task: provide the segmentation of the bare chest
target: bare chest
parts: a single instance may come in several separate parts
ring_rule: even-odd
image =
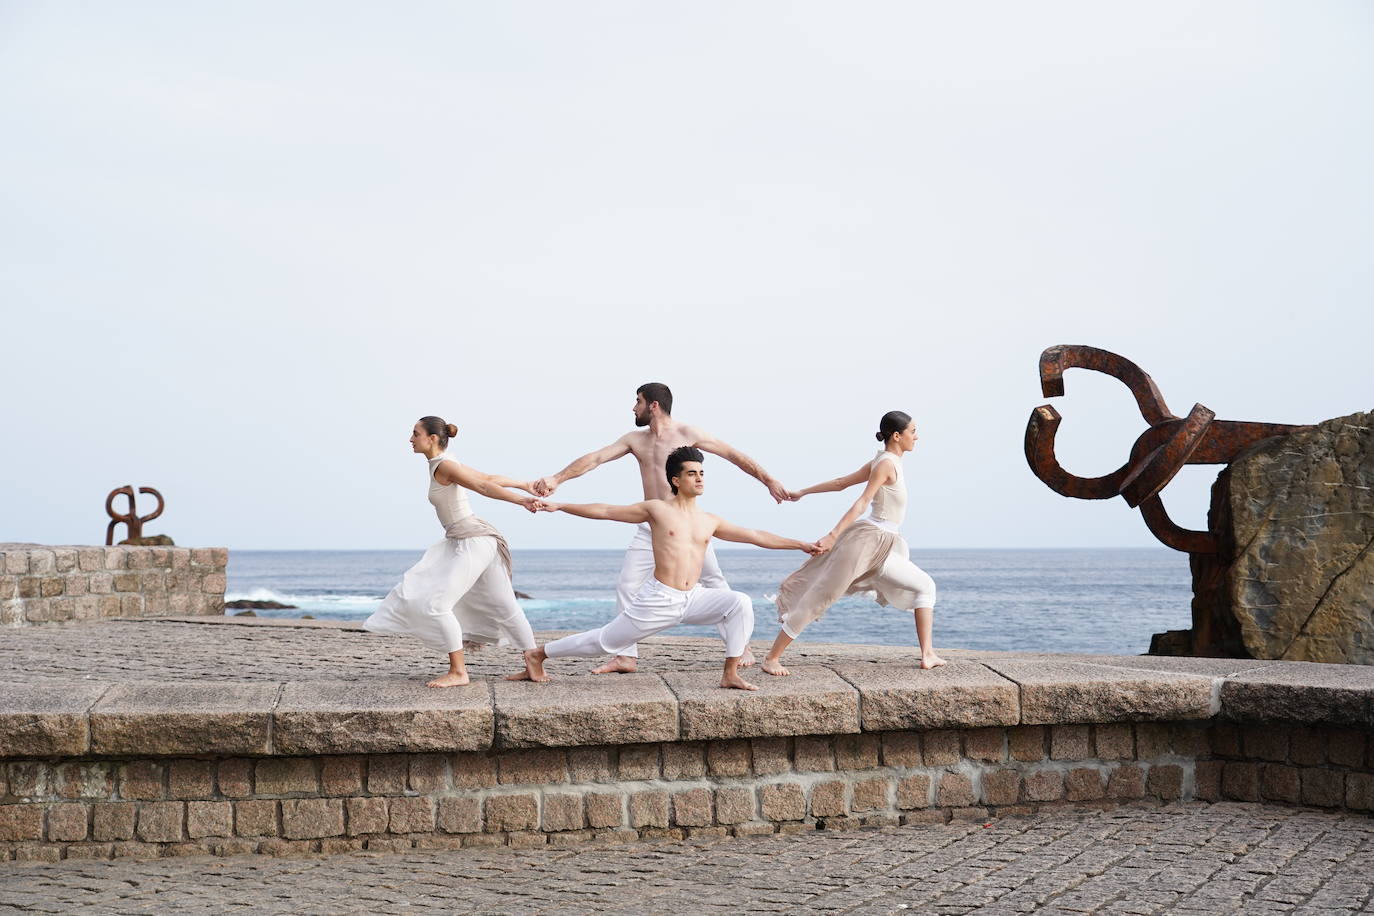
[[[671,549],[676,550],[702,550],[709,543],[714,532],[714,524],[710,516],[699,514],[688,515],[680,514],[672,514],[661,517],[656,525],[655,538]]]

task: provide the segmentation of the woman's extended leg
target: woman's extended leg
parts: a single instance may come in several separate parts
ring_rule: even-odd
[[[442,565],[437,581],[431,575],[426,600],[414,602],[414,610],[420,619],[415,621],[418,627],[431,628],[445,634],[443,638],[449,642],[448,656],[449,668],[446,673],[428,682],[426,686],[433,688],[462,686],[470,683],[462,648],[462,628],[453,612],[454,606],[468,591],[496,556],[495,538],[482,537],[446,542],[447,562]]]
[[[508,572],[498,556],[494,556],[489,564],[460,602],[458,613],[466,631],[470,632],[482,642],[504,642],[521,651],[535,648],[536,642],[529,621],[516,598]]]
[[[946,664],[945,660],[936,654],[933,645],[933,607],[921,607],[914,610],[916,631],[918,642],[921,649],[921,657],[920,668],[925,669],[930,669]]]
[[[781,628],[760,667],[767,674],[778,676],[786,676],[790,674],[789,670],[780,663],[781,654],[795,640]]]
[[[933,609],[936,599],[936,585],[928,573],[918,567],[905,555],[906,549],[903,541],[899,549],[889,555],[877,577],[877,590],[886,601],[897,607],[914,609],[916,635],[921,652],[920,668],[927,670],[947,664],[935,651],[933,643]]]

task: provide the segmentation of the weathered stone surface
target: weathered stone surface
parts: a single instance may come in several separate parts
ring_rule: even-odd
[[[275,752],[295,754],[387,753],[417,751],[485,750],[491,746],[494,720],[487,683],[437,690],[414,684],[313,681],[287,684],[274,714]]]
[[[721,688],[719,671],[666,672],[664,678],[677,697],[681,715],[681,736],[684,740],[724,738],[854,733],[859,731],[859,693],[851,685],[825,667],[796,666],[789,677],[771,677],[751,668],[745,677],[760,687],[759,691],[744,691]]]
[[[88,750],[87,713],[110,687],[103,684],[45,684],[38,686],[17,684],[0,685],[0,757],[12,757],[80,754]]]
[[[1271,722],[1288,722],[1302,724],[1362,725],[1373,724],[1371,710],[1374,705],[1374,668],[1360,666],[1305,663],[1292,663],[1270,666],[1253,673],[1244,674],[1225,680],[1221,688],[1221,712],[1224,717],[1240,721]]]
[[[491,796],[485,802],[487,828],[494,831],[527,830],[537,829],[538,824],[538,801],[534,794],[523,793],[519,794]]]
[[[514,747],[594,745],[677,740],[679,728],[677,699],[658,675],[634,674],[609,677],[570,677],[546,683],[495,681],[496,736],[499,746]]]
[[[1157,672],[1045,660],[1014,660],[998,658],[986,660],[986,666],[1020,685],[1022,724],[1037,724],[1115,722],[1131,720],[1173,720],[1204,719],[1210,716],[1212,678],[1161,671]]]
[[[302,839],[338,836],[344,834],[344,808],[342,799],[308,799],[288,799],[281,802],[283,835],[289,839]]]
[[[1113,668],[1135,669],[1151,671],[1163,671],[1212,677],[1227,677],[1261,670],[1278,663],[1274,661],[1243,658],[1205,658],[1141,655],[1123,656],[1067,654],[1043,656],[1056,661],[1101,665]]]
[[[1329,420],[1314,427],[1262,443],[1234,460],[1222,481],[1229,518],[1229,542],[1238,546],[1226,576],[1226,588],[1245,648],[1255,658],[1374,664],[1374,411]]]
[[[207,682],[164,684],[140,683],[112,687],[90,712],[91,748],[95,753],[159,755],[219,753],[224,754],[261,754],[269,752],[270,716],[279,688],[270,684],[219,683]]]
[[[761,786],[758,791],[761,811],[765,819],[774,821],[801,820],[806,816],[806,805],[803,787],[795,783],[781,783]]]
[[[925,672],[910,664],[855,664],[836,666],[833,670],[860,691],[861,726],[867,731],[889,731],[936,728],[960,728],[1015,725],[1019,722],[1019,687],[979,663],[965,660],[950,660],[946,666]]]

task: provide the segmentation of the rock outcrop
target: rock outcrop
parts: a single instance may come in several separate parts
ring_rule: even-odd
[[[119,542],[119,546],[136,546],[153,547],[162,546],[166,547],[175,546],[173,539],[169,535],[162,534],[158,535],[144,536],[136,538],[129,538]]]
[[[1258,444],[1235,460],[1214,484],[1210,520],[1213,530],[1221,532],[1222,548],[1218,556],[1193,556],[1194,594],[1191,654],[1245,656],[1262,659],[1374,664],[1374,411],[1336,419]]]

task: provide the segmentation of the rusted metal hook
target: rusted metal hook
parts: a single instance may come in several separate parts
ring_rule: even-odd
[[[1062,468],[1054,453],[1055,439],[1062,417],[1054,407],[1045,404],[1033,410],[1027,425],[1024,450],[1031,469],[1048,487],[1064,496],[1085,499],[1106,499],[1121,495],[1132,508],[1140,508],[1148,528],[1164,544],[1178,550],[1193,553],[1215,553],[1218,543],[1215,532],[1184,529],[1172,522],[1158,495],[1186,464],[1227,464],[1247,447],[1272,436],[1283,435],[1305,427],[1285,424],[1216,421],[1214,412],[1199,403],[1183,419],[1172,414],[1152,378],[1133,362],[1112,352],[1084,345],[1059,345],[1043,350],[1039,362],[1042,393],[1048,398],[1064,395],[1063,373],[1070,368],[1082,368],[1110,375],[1128,386],[1148,427],[1136,440],[1125,463],[1111,474],[1093,478],[1078,477]]]

